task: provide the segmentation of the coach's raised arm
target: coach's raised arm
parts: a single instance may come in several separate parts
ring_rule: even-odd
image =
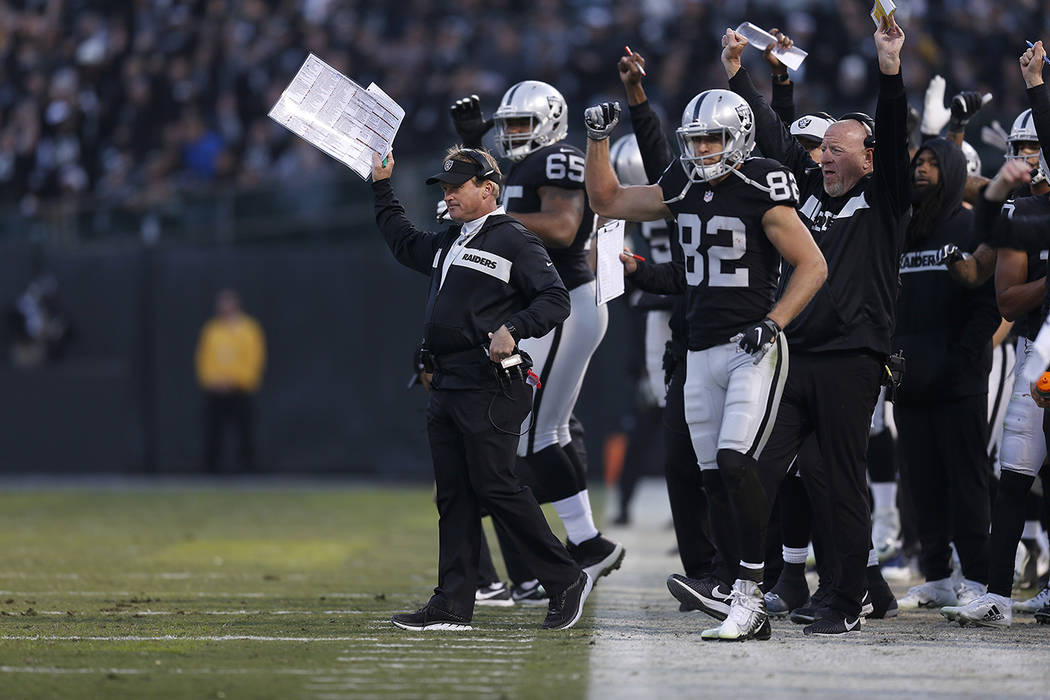
[[[850,113],[839,121],[857,121],[865,132],[860,148],[850,148],[853,139],[828,148],[832,162],[843,148],[850,150],[850,161],[843,169],[833,161],[830,172],[822,174],[805,150],[791,135],[787,127],[755,87],[746,69],[740,65],[740,54],[748,43],[744,37],[728,28],[723,38],[722,63],[727,75],[730,89],[745,98],[755,115],[756,125],[756,144],[765,155],[779,161],[791,169],[805,192],[804,179],[822,177],[828,194],[837,196],[851,189],[862,176],[873,171],[875,162],[882,164],[874,184],[888,200],[894,212],[903,213],[909,208],[907,175],[909,159],[907,147],[907,104],[900,69],[900,52],[905,36],[892,18],[890,24],[879,28],[874,35],[880,71],[880,87],[873,129],[861,113]]]

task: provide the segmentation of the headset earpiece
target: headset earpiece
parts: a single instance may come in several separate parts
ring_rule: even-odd
[[[841,116],[839,121],[850,119],[858,122],[864,127],[867,134],[864,140],[863,144],[865,148],[874,148],[875,144],[874,128],[875,124],[874,119],[865,113],[861,112],[851,112]]]

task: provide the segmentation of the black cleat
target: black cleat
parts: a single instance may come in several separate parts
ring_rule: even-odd
[[[876,566],[867,567],[866,573],[869,597],[872,609],[867,617],[871,619],[883,619],[896,617],[899,612],[898,604],[891,590],[882,575],[880,567]]]
[[[690,610],[696,610],[704,612],[718,620],[725,620],[729,612],[731,587],[713,576],[708,576],[701,579],[695,579],[672,573],[665,582],[669,591],[682,605]]]
[[[521,584],[513,584],[510,589],[512,600],[517,604],[529,606],[534,606],[547,605],[549,602],[549,597],[546,591],[538,581],[534,580]]]
[[[401,629],[413,631],[433,630],[440,631],[468,631],[472,630],[469,620],[449,612],[437,608],[428,604],[413,613],[405,613],[395,614],[391,619],[392,624]]]
[[[557,595],[552,595],[548,607],[548,613],[542,625],[544,629],[560,630],[573,627],[579,619],[582,614],[584,604],[594,584],[587,572],[582,572],[576,582]]]
[[[1034,616],[1037,623],[1042,624],[1050,624],[1050,606],[1046,606],[1041,609],[1035,612]]]
[[[809,590],[804,576],[800,578],[782,576],[769,592],[765,594],[765,602],[768,616],[779,618],[786,616],[792,611],[805,605],[809,599]]]
[[[582,569],[589,574],[593,583],[597,582],[599,578],[606,576],[614,570],[620,568],[626,551],[623,546],[604,537],[599,533],[598,535],[578,544],[567,541],[566,548],[569,554]]]
[[[502,581],[476,588],[475,605],[505,607],[511,607],[515,603],[510,590]]]

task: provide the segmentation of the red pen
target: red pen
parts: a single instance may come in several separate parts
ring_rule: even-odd
[[[625,45],[624,49],[628,57],[633,57],[634,55],[629,46]],[[644,69],[636,60],[636,64],[640,72],[643,76],[647,75]]]
[[[630,253],[631,257],[638,261],[642,261],[643,262],[647,260],[642,256],[638,255],[639,254]]]

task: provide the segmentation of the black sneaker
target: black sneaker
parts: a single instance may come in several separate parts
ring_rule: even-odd
[[[809,599],[809,592],[808,585],[804,577],[799,578],[792,576],[786,577],[782,575],[772,589],[764,595],[767,613],[771,617],[779,618],[786,616],[792,611],[805,605]]]
[[[448,631],[468,631],[472,630],[469,620],[449,612],[427,605],[413,613],[402,613],[394,615],[391,619],[392,624],[404,630],[417,631],[429,630]]]
[[[669,592],[684,606],[691,610],[698,610],[704,612],[718,620],[725,620],[729,612],[731,587],[713,576],[708,576],[701,579],[695,579],[675,574],[671,574],[666,582]]]
[[[485,606],[508,607],[513,606],[515,603],[510,590],[503,582],[497,582],[487,586],[476,588],[475,604]]]
[[[590,576],[584,571],[575,582],[559,594],[551,596],[548,608],[548,613],[542,625],[544,629],[562,630],[573,627],[582,615],[584,604],[593,586]]]
[[[1050,605],[1048,605],[1039,610],[1034,613],[1035,618],[1037,623],[1042,624],[1050,624]]]
[[[545,589],[537,580],[533,579],[522,584],[513,584],[510,589],[512,600],[517,604],[529,606],[534,606],[547,605],[549,602],[549,597]]]
[[[822,584],[818,586],[817,590],[812,595],[808,604],[794,610],[790,614],[789,618],[793,623],[806,625],[811,624],[817,620],[823,612],[827,611],[826,600],[830,593],[830,586],[826,586]]]
[[[867,567],[867,580],[872,610],[867,616],[871,619],[884,619],[896,617],[899,612],[898,604],[890,588],[882,575],[881,570],[878,566]]]
[[[596,582],[600,578],[607,575],[621,566],[625,553],[624,547],[620,544],[607,539],[600,534],[578,544],[566,540],[566,549],[575,562],[591,577],[592,582]]]
[[[849,618],[842,614],[831,610],[824,610],[822,616],[804,628],[803,632],[807,636],[835,636],[842,635],[861,630],[861,620],[860,616]]]

